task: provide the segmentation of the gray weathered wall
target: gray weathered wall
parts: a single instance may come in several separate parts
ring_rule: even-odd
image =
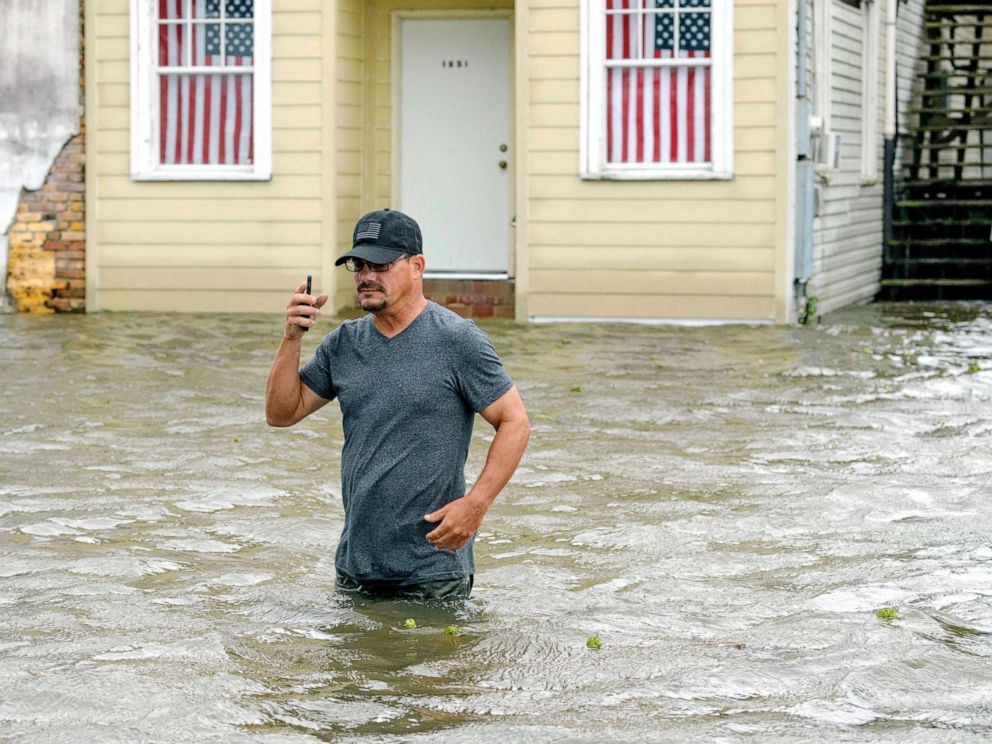
[[[0,29],[4,33],[0,46],[0,278],[7,276],[7,232],[14,216],[21,188],[39,189],[60,149],[72,135],[78,133],[80,112],[79,59],[79,0],[0,0]],[[0,296],[5,281],[0,280]]]
[[[865,112],[862,106],[862,86],[867,75],[862,46],[864,11],[837,0],[824,0],[831,14],[830,63],[830,129],[842,135],[841,160],[839,169],[819,168],[817,217],[814,222],[814,277],[808,292],[819,297],[819,312],[828,312],[846,306],[870,301],[879,290],[883,255],[883,142],[885,81],[885,0],[873,0],[878,18],[877,54],[878,84],[875,111]],[[897,119],[900,132],[906,132],[912,124],[908,111],[911,107],[923,36],[922,16],[925,0],[906,0],[899,3],[897,33]],[[869,181],[862,177],[861,153],[864,115],[876,116],[877,179]],[[812,19],[815,0],[806,0]],[[811,23],[809,35],[812,48],[813,32]]]

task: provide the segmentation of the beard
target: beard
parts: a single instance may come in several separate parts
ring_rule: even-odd
[[[383,297],[376,299],[370,298],[358,300],[362,309],[367,312],[376,313],[386,308],[388,304],[388,300]]]
[[[361,291],[367,289],[373,289],[383,294],[383,287],[367,283],[363,284],[358,287],[359,297],[359,304],[364,311],[374,313],[378,312],[386,308],[389,303],[388,298],[385,297],[384,294],[377,298],[368,297],[362,298]]]

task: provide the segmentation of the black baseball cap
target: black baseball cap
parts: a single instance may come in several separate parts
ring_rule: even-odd
[[[413,255],[422,254],[423,248],[421,231],[417,222],[407,215],[399,211],[388,209],[383,209],[367,213],[358,220],[353,235],[353,248],[334,262],[337,267],[350,258],[356,258],[373,263],[389,263],[407,254]]]

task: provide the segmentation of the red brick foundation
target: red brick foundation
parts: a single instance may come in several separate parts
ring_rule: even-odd
[[[71,138],[57,157],[40,191],[22,191],[14,221],[9,232],[9,261],[7,285],[11,297],[20,311],[47,312],[80,312],[85,310],[85,118],[81,113],[79,134]],[[82,106],[84,74],[83,0],[79,1],[80,18],[80,100]]]
[[[424,279],[424,294],[430,299],[467,318],[506,318],[511,319],[515,317],[514,280],[472,280],[450,279]]]
[[[21,311],[48,312],[84,311],[85,307],[85,221],[83,160],[84,132],[71,139],[58,156],[40,191],[22,193],[14,223],[9,233],[10,261],[8,289]]]

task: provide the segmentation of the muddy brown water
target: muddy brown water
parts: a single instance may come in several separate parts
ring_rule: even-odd
[[[551,741],[986,741],[992,733],[992,413],[992,307],[985,305],[875,305],[832,314],[815,327],[677,327],[614,325],[485,325],[530,407],[534,431],[523,465],[486,519],[478,540],[474,599],[456,607],[344,600],[332,593],[333,553],[342,520],[339,489],[340,418],[334,404],[292,430],[270,430],[263,419],[263,387],[281,326],[278,317],[102,314],[82,317],[0,317],[0,739],[62,742]],[[479,419],[468,467],[470,477],[480,469],[491,434]],[[894,620],[875,616],[880,608],[895,608]]]

